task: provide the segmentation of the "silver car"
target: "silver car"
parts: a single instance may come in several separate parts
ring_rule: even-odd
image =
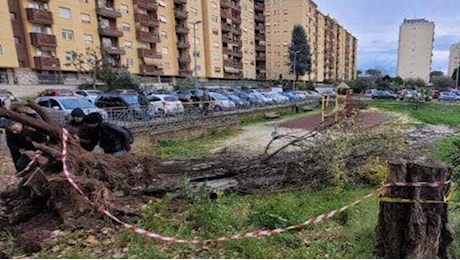
[[[94,103],[88,100],[87,98],[79,96],[45,96],[43,97],[38,97],[34,102],[45,108],[55,119],[58,123],[62,125],[66,123],[70,119],[70,115],[73,109],[77,108],[81,108],[86,115],[93,112],[99,112],[105,120],[108,118],[106,111],[100,108],[96,107]]]

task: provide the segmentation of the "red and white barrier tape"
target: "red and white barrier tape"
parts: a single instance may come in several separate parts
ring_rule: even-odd
[[[172,243],[197,244],[202,244],[225,241],[235,240],[249,238],[259,238],[288,231],[294,229],[298,229],[313,224],[325,221],[342,212],[368,199],[377,194],[385,188],[394,187],[420,187],[424,186],[431,187],[440,187],[449,183],[451,181],[430,183],[424,182],[409,183],[399,182],[394,182],[383,185],[382,187],[374,190],[369,194],[347,205],[335,210],[313,217],[302,223],[282,228],[255,231],[242,234],[228,235],[222,237],[203,240],[190,240],[164,236],[135,226],[124,222],[112,214],[103,207],[99,207],[88,198],[85,194],[78,186],[72,178],[68,170],[67,163],[67,149],[68,131],[63,128],[62,153],[63,173],[69,182],[84,198],[88,203],[98,209],[98,211],[107,216],[124,227],[134,232],[154,239]]]

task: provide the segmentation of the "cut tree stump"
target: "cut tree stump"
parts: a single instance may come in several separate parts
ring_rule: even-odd
[[[448,214],[447,210],[448,204],[444,203],[429,203],[425,201],[443,201],[450,188],[450,184],[435,188],[431,187],[391,187],[385,191],[384,197],[408,199],[414,202],[406,203],[393,201],[389,202],[380,201],[380,209],[375,237],[375,243],[377,256],[387,258],[427,258],[449,258],[449,245],[453,241],[454,233],[448,226]],[[398,160],[389,164],[389,171],[387,182],[444,182],[450,180],[452,169],[435,162],[409,161]]]

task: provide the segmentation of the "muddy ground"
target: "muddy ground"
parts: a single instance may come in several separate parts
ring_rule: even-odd
[[[59,258],[74,246],[73,241],[69,240],[65,246],[57,243],[60,237],[70,234],[77,234],[84,239],[84,246],[97,256],[108,257],[120,257],[126,248],[116,243],[114,237],[121,231],[121,227],[104,218],[96,212],[90,213],[84,217],[77,219],[72,223],[68,223],[64,226],[52,212],[45,212],[36,216],[25,216],[22,223],[10,223],[3,225],[3,235],[0,239],[0,258],[6,258],[10,257],[11,242],[6,234],[12,234],[17,245],[25,254],[18,257],[36,257],[38,252],[43,249],[49,249],[56,254],[55,257]],[[214,151],[226,149],[249,153],[261,153],[274,135],[281,134],[302,135],[315,128],[320,122],[319,114],[295,119],[281,120],[242,127],[242,132],[238,136],[216,143]],[[7,196],[9,192],[14,190],[18,184],[18,180],[15,176],[13,166],[3,139],[0,139],[0,194],[0,217],[4,214],[6,202],[15,198]],[[456,131],[447,127],[424,125],[426,126],[406,129],[406,141],[409,146],[419,149],[428,145],[438,138],[455,134]],[[374,128],[388,119],[388,115],[375,111],[361,112],[356,122],[367,128]],[[131,201],[124,202],[133,207],[140,202],[149,198],[144,198]],[[135,223],[136,216],[126,216],[125,220],[130,220]],[[280,141],[273,145],[273,149],[284,144]]]

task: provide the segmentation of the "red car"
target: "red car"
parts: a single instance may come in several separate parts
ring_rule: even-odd
[[[67,89],[47,89],[43,91],[39,94],[39,97],[48,96],[76,96],[75,92],[71,90]]]

